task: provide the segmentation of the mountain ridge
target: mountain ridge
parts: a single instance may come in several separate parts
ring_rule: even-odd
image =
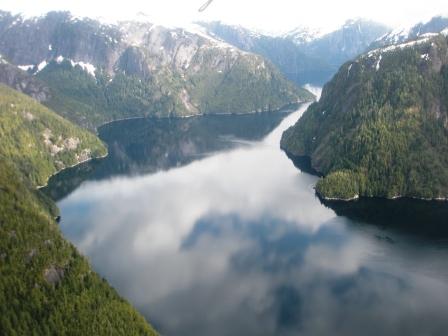
[[[386,27],[368,20],[352,20],[334,31],[324,34],[299,28],[299,36],[290,32],[279,36],[268,36],[254,32],[244,27],[228,25],[218,21],[198,23],[207,29],[208,33],[236,46],[241,49],[259,54],[272,61],[283,73],[289,79],[299,85],[303,85],[308,83],[321,85],[331,78],[341,64],[364,51],[374,40],[390,30]]]
[[[213,113],[246,113],[256,111],[276,110],[288,104],[312,99],[312,95],[305,90],[294,86],[268,61],[260,56],[239,50],[235,47],[206,35],[199,31],[191,32],[181,28],[170,29],[146,22],[122,22],[118,24],[104,24],[88,18],[77,18],[66,12],[51,12],[42,17],[26,19],[4,12],[0,17],[0,52],[9,62],[41,80],[49,87],[52,93],[45,104],[60,114],[81,125],[92,129],[104,122],[132,116],[180,116]],[[127,102],[117,102],[116,93]],[[36,31],[40,31],[38,38],[34,37]]]
[[[413,40],[417,39],[423,35],[428,34],[437,34],[448,28],[448,16],[438,15],[425,22],[421,22],[411,26],[407,27],[403,27],[397,28],[391,31],[380,37],[375,41],[372,44],[368,49],[373,49],[406,42],[406,41]]]

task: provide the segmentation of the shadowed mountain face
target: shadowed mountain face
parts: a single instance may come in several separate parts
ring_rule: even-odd
[[[388,27],[381,24],[370,21],[358,19],[360,20],[348,20],[340,29],[313,40],[303,46],[308,54],[320,57],[337,69],[341,65],[347,61],[352,59],[365,52],[369,45],[378,38],[390,30]]]
[[[286,77],[300,85],[308,83],[321,85],[328,81],[337,70],[344,62],[361,54],[375,40],[387,32],[388,28],[377,23],[363,20],[350,20],[340,29],[325,35],[320,35],[305,29],[296,29],[280,37],[268,36],[256,33],[242,27],[226,25],[219,22],[201,23],[209,33],[243,50],[263,55],[278,67]]]
[[[50,99],[50,89],[41,81],[35,77],[30,75],[4,60],[0,58],[0,82],[12,88],[29,96],[42,103]]]
[[[93,128],[105,122],[126,117],[147,116],[179,116],[218,113],[245,113],[277,110],[287,104],[312,99],[312,94],[289,83],[271,63],[260,56],[242,51],[233,46],[208,36],[195,26],[190,29],[169,29],[146,22],[123,22],[111,25],[85,18],[76,18],[65,12],[52,12],[40,18],[25,19],[0,11],[0,52],[4,60],[38,78],[52,92],[44,96],[45,104],[78,124]],[[6,75],[0,81],[17,87]]]

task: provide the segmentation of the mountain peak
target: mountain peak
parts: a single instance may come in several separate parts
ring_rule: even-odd
[[[305,44],[310,42],[324,35],[321,29],[313,28],[303,26],[299,26],[283,35],[283,37],[291,40],[300,45],[301,44]]]
[[[437,34],[441,33],[448,28],[448,16],[439,15],[434,17],[433,17],[427,21],[423,21],[414,25],[403,27],[397,28],[385,34],[379,38],[373,43],[371,47],[372,49],[396,44],[401,44],[407,41],[419,39],[421,37],[427,36],[429,34]]]

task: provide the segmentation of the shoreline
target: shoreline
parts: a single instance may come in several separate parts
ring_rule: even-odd
[[[98,136],[98,130],[103,127],[117,122],[132,120],[147,119],[156,119],[160,120],[167,119],[185,119],[197,117],[214,116],[236,116],[251,115],[267,113],[284,113],[295,110],[294,106],[298,106],[314,101],[303,101],[293,102],[286,104],[279,108],[271,110],[261,111],[254,111],[239,113],[228,112],[222,113],[205,113],[186,115],[181,116],[177,115],[173,116],[164,116],[160,117],[154,116],[141,116],[131,117],[116,119],[102,123],[94,128]]]
[[[36,190],[39,190],[44,188],[47,187],[50,179],[60,173],[68,169],[73,168],[82,164],[98,159],[102,159],[106,158],[109,154],[108,150],[105,155],[97,157],[92,157],[88,159],[84,160],[69,166],[63,168],[51,174],[47,179],[45,184],[40,186],[36,186]]]
[[[316,191],[317,196],[324,201],[331,202],[352,202],[360,200],[362,197],[358,196],[360,195],[356,195],[353,197],[344,199],[340,198],[336,198],[326,197]]]
[[[234,115],[236,116],[251,115],[267,113],[286,113],[294,111],[295,107],[299,106],[307,102],[296,102],[287,104],[278,109],[274,110],[258,112],[258,111],[251,112],[237,113],[230,113],[208,114],[202,114],[182,116],[155,117],[146,117],[142,116],[136,117],[131,117],[113,120],[100,125],[95,129],[97,138],[99,138],[99,129],[110,124],[129,120],[152,119],[162,120],[165,119],[182,119],[198,117],[213,116],[230,116]],[[36,191],[47,187],[50,179],[60,173],[66,170],[97,159],[102,159],[106,158],[109,154],[108,150],[105,155],[97,157],[92,157],[69,166],[63,168],[56,171],[49,176],[46,180],[45,184],[43,185],[36,186]]]
[[[411,196],[405,196],[399,195],[391,197],[379,196],[367,196],[357,195],[349,199],[345,199],[326,197],[318,192],[314,186],[315,193],[319,199],[329,202],[355,202],[359,200],[366,199],[379,199],[391,201],[400,200],[413,200],[425,202],[436,202],[441,203],[448,202],[448,197],[441,197],[427,198]],[[281,147],[282,150],[298,169],[302,172],[321,178],[326,176],[320,172],[313,167],[311,163],[311,157],[306,155],[302,156],[295,155],[291,153],[284,148]]]

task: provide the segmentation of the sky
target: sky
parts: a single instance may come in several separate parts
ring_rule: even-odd
[[[27,15],[40,15],[52,10],[68,10],[77,15],[96,18],[100,17],[108,21],[131,18],[140,12],[146,13],[153,22],[169,25],[183,25],[193,21],[202,20],[220,20],[227,23],[240,25],[266,32],[284,32],[299,26],[303,26],[328,30],[335,29],[348,19],[355,18],[365,18],[384,23],[393,28],[410,25],[427,20],[433,16],[440,14],[448,15],[448,0],[429,0],[421,1],[399,0],[377,0],[373,1],[351,0],[310,0],[306,1],[294,0],[214,0],[204,12],[197,11],[207,0],[135,0],[113,1],[75,0],[2,0],[0,9],[11,11],[15,13],[21,12]]]

